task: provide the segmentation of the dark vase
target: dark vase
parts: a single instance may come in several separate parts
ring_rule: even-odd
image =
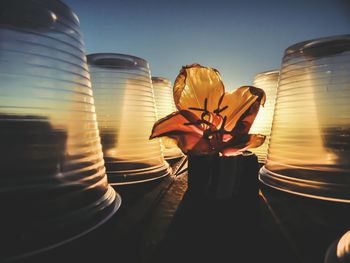
[[[246,201],[252,201],[257,202],[259,190],[258,181],[259,163],[256,155],[247,151],[240,155],[227,157],[216,155],[198,155],[188,156],[188,193],[194,198],[214,200],[221,200],[240,199]]]
[[[259,165],[257,156],[250,152],[245,152],[239,156],[223,157],[218,155],[188,156],[188,188],[182,204],[184,217],[182,220],[183,224],[183,228],[187,236],[188,247],[190,247],[188,254],[196,255],[196,260],[199,254],[206,263],[209,258],[214,262],[225,262],[227,258],[232,257],[232,248],[237,248],[235,251],[235,258],[244,258],[243,262],[254,262],[249,259],[251,252],[251,247],[255,248],[259,247],[259,240],[251,237],[258,237],[260,232],[259,191],[258,175],[259,169]]]

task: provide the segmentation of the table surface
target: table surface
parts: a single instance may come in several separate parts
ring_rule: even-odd
[[[62,246],[17,262],[101,262],[148,263],[189,261],[200,262],[255,262],[258,257],[260,262],[307,263],[322,263],[327,249],[333,241],[337,239],[350,228],[350,205],[305,198],[275,190],[261,184],[256,206],[250,201],[240,199],[224,200],[193,199],[187,190],[187,173],[177,177],[168,177],[148,183],[115,187],[123,198],[122,206],[110,220],[100,227],[86,235]]]

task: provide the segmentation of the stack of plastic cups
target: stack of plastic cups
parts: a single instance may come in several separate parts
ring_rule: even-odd
[[[279,70],[269,70],[271,71],[262,72],[256,75],[254,80],[253,85],[264,90],[266,94],[266,100],[265,105],[260,107],[258,114],[250,130],[251,133],[256,134],[262,134],[266,136],[264,144],[257,148],[252,149],[250,150],[257,155],[259,163],[265,163],[267,155],[273,117],[275,101],[279,75]]]
[[[158,77],[152,77],[152,81],[154,92],[156,106],[158,119],[165,117],[170,114],[176,110],[175,104],[173,98],[173,94],[171,85],[170,81],[164,78]],[[183,157],[183,153],[177,146],[175,141],[169,138],[163,137],[161,140],[162,143],[164,156],[167,161],[175,160]]]
[[[101,224],[117,210],[120,204],[120,198],[107,182],[89,75],[77,16],[62,2],[55,0],[2,0],[1,5],[0,30],[0,75],[1,79],[0,98],[0,139],[1,143],[0,162],[1,169],[0,184],[0,205],[1,209],[0,226],[0,241],[1,245],[0,260],[21,258],[60,245],[89,231]]]
[[[307,41],[293,45],[285,50],[277,94],[274,117],[268,156],[266,165],[260,170],[260,180],[270,186],[285,191],[314,198],[345,202],[350,202],[350,103],[350,35],[341,35]]]
[[[150,75],[149,64],[143,59],[132,56],[120,54],[101,53],[99,54],[92,54],[87,56],[91,74],[97,115],[102,141],[105,162],[110,183],[115,184],[125,184],[138,183],[157,179],[169,175],[170,169],[162,154],[160,140],[149,140],[152,128],[157,119],[154,97]]]

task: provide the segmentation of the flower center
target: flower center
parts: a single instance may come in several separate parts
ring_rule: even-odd
[[[222,116],[222,112],[228,108],[227,105],[221,108],[221,104],[223,100],[224,94],[219,98],[218,107],[212,112],[208,111],[208,101],[205,97],[204,104],[204,108],[189,107],[189,110],[199,111],[203,113],[201,113],[201,118],[195,122],[190,122],[183,125],[192,125],[201,126],[203,133],[203,137],[211,142],[213,140],[222,141],[224,134],[229,134],[229,132],[225,130],[225,126],[227,118],[227,116]],[[217,125],[215,125],[214,120],[219,116],[219,120]],[[221,125],[218,129],[218,125]]]

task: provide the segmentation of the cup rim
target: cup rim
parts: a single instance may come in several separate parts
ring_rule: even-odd
[[[90,65],[107,68],[130,68],[128,69],[137,68],[149,68],[149,64],[148,63],[145,59],[135,56],[126,54],[114,53],[93,53],[87,55],[87,63]]]
[[[318,38],[308,40],[296,43],[290,46],[285,49],[285,56],[288,56],[297,53],[301,54],[305,54],[307,55],[308,53],[312,54],[312,49],[316,48],[320,48],[322,45],[327,44],[327,47],[334,46],[334,47],[339,46],[345,45],[350,47],[350,34],[344,34],[342,35],[336,35]]]
[[[159,77],[156,76],[151,78],[152,80],[152,82],[153,84],[158,83],[163,83],[167,85],[171,85],[171,81],[163,77]]]
[[[277,77],[279,76],[280,72],[280,70],[274,69],[273,70],[269,70],[257,73],[254,78],[254,80],[255,80],[261,77],[267,76],[271,77],[271,75],[277,75]]]

